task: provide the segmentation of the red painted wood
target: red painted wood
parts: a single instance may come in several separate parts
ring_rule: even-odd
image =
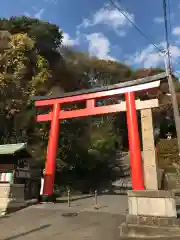
[[[114,96],[120,94],[120,89],[114,89],[116,90],[112,90],[106,91],[93,93],[78,95],[69,97],[53,99],[45,100],[40,100],[35,102],[35,106],[37,107],[41,107],[55,104],[56,103],[61,103],[59,104],[68,103],[74,103],[90,99],[95,99],[107,97]]]
[[[121,104],[115,104],[113,105],[104,106],[94,107],[90,107],[83,109],[73,110],[69,111],[65,111],[61,110],[59,115],[59,119],[61,120],[75,118],[80,117],[84,117],[96,115],[101,115],[106,114],[119,112],[121,108]],[[48,114],[37,115],[37,120],[38,122],[42,122],[51,121],[52,119],[52,112],[51,112]]]
[[[86,101],[86,106],[89,110],[90,109],[95,107],[95,99],[90,99]]]
[[[54,178],[55,174],[56,162],[56,155],[58,143],[59,133],[59,118],[60,106],[59,104],[55,104],[53,108],[52,118],[48,146],[46,160],[45,172],[44,179],[44,183],[43,194],[47,196],[51,196],[53,193]]]
[[[110,90],[98,92],[91,93],[66,97],[45,100],[41,100],[35,101],[35,106],[38,107],[50,106],[57,103],[61,104],[66,103],[76,103],[82,101],[84,101],[90,99],[99,99],[111,97],[113,96],[114,97],[122,94],[127,92],[136,91],[141,92],[145,91],[146,93],[147,89],[149,89],[156,88],[159,81],[155,81],[157,82],[148,83],[134,86],[121,88]]]
[[[138,127],[137,115],[136,108],[135,97],[133,92],[130,92],[125,94],[126,104],[126,114],[127,118],[128,134],[129,145],[130,157],[132,184],[133,191],[134,190],[144,190],[144,186],[142,158],[141,153],[140,145],[140,141]]]

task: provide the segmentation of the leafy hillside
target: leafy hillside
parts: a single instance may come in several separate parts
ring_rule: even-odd
[[[172,169],[173,167],[173,163],[178,163],[180,160],[179,153],[178,155],[178,151],[177,138],[169,140],[165,139],[160,139],[160,140],[157,146],[158,152],[158,160],[159,166],[160,168],[168,170],[169,168]]]

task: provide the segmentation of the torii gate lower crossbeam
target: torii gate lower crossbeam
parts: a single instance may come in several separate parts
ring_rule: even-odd
[[[49,106],[54,109],[47,114],[38,115],[36,120],[42,122],[51,121],[51,126],[48,145],[46,161],[44,181],[44,188],[43,195],[51,198],[53,191],[54,179],[56,164],[56,154],[58,145],[59,131],[59,120],[79,117],[83,117],[93,115],[98,115],[112,113],[126,110],[128,131],[129,142],[130,158],[131,172],[132,178],[132,186],[134,190],[142,190],[144,189],[142,161],[141,157],[140,142],[138,128],[136,109],[141,109],[140,102],[136,105],[135,99],[134,92],[139,91],[146,90],[152,88],[157,88],[160,84],[159,79],[164,78],[166,74],[158,74],[158,75],[147,78],[135,80],[127,83],[128,87],[123,87],[123,83],[110,86],[107,88],[96,89],[89,91],[69,93],[59,97],[33,97],[36,107],[40,107]],[[123,101],[122,103],[105,106],[96,106],[96,101],[100,99],[115,96],[119,97],[119,95],[125,93],[125,105]],[[82,109],[66,111],[61,109],[64,103],[76,103],[86,101],[86,108]],[[147,103],[148,106],[148,100]]]

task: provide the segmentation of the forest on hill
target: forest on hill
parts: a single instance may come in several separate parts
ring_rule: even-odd
[[[83,89],[88,89],[131,80],[162,72],[164,69],[144,69],[134,70],[125,64],[118,62],[102,60],[94,57],[90,57],[87,53],[76,51],[70,48],[63,46],[62,42],[63,38],[63,33],[57,25],[26,17],[13,17],[9,19],[0,19],[0,112],[0,144],[23,142],[28,142],[29,147],[39,166],[43,166],[45,160],[46,150],[49,132],[49,125],[46,123],[37,123],[35,118],[36,112],[30,97],[34,95],[56,95],[61,93]],[[83,187],[82,184],[87,186],[100,184],[106,179],[113,179],[114,175],[112,170],[115,165],[115,155],[117,149],[128,149],[126,120],[125,113],[114,114],[114,115],[67,120],[61,122],[61,133],[59,141],[59,146],[57,154],[57,168],[56,181],[62,184],[71,186],[77,188]],[[160,129],[160,137],[165,137],[169,129],[174,133],[174,123],[172,111],[171,102],[162,89],[157,95],[161,103],[161,108],[154,113],[156,127]],[[175,80],[176,88],[178,92],[180,88],[180,84]]]

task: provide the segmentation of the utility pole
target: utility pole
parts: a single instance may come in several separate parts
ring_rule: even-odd
[[[172,98],[172,102],[174,117],[176,130],[177,136],[178,146],[179,154],[180,156],[180,122],[179,109],[177,100],[176,96],[176,92],[174,86],[172,76],[171,59],[170,50],[170,46],[168,32],[168,26],[167,9],[167,1],[165,0],[162,1],[163,3],[164,17],[165,31],[166,45],[167,51],[166,53],[168,58],[168,62],[166,62],[166,58],[164,58],[165,63],[165,67],[168,79],[169,89]]]
[[[175,88],[174,85],[172,76],[171,71],[171,70],[167,65],[166,59],[164,57],[166,72],[168,77],[168,81],[169,89],[171,95],[172,101],[173,110],[175,125],[177,136],[178,146],[179,154],[180,156],[180,119],[178,103],[177,101]]]

